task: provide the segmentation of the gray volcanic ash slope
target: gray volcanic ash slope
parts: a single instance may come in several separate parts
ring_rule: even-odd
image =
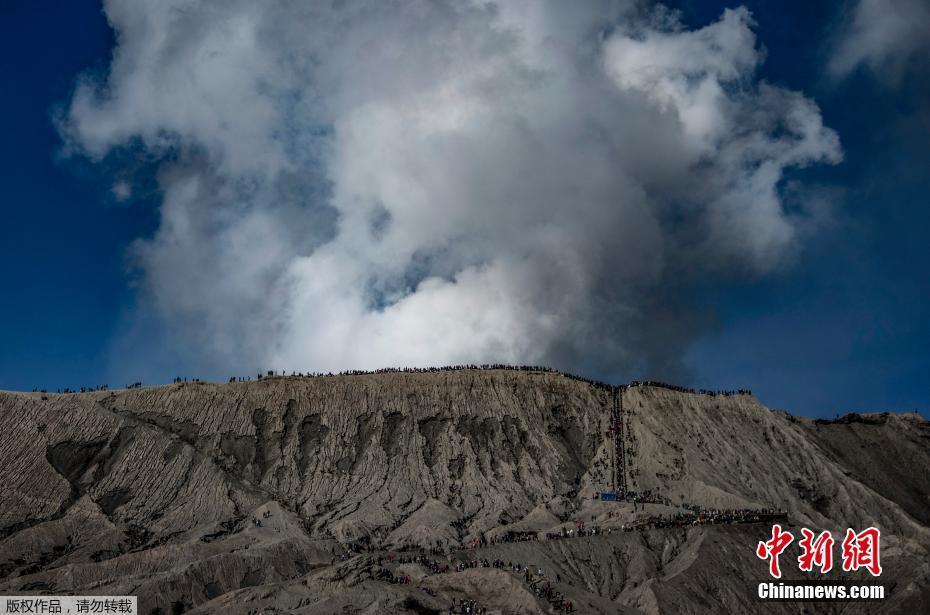
[[[551,372],[472,370],[272,379],[222,385],[198,383],[85,394],[0,394],[0,593],[139,594],[141,612],[177,612],[446,613],[454,601],[475,600],[489,613],[555,613],[564,600],[583,613],[648,612],[926,612],[930,607],[930,426],[917,415],[865,415],[830,422],[801,419],[765,408],[749,395],[711,396],[642,385],[623,389],[625,478],[631,491],[651,494],[647,504],[599,502],[592,495],[610,485],[614,438],[609,433],[613,391]],[[791,530],[881,527],[886,600],[878,603],[762,604],[752,597],[767,568],[753,553],[756,543],[769,537],[771,522],[648,527],[660,515],[684,515],[683,505],[708,509],[785,509]],[[544,537],[583,523],[599,535],[548,540]],[[793,544],[781,559],[787,578],[801,578]],[[867,573],[833,573],[829,577],[871,581]],[[505,538],[541,536],[541,540],[510,542]],[[532,570],[514,572],[516,562]]]

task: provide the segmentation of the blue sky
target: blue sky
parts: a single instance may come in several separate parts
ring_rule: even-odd
[[[104,67],[114,38],[96,2],[53,3],[6,3],[3,8],[2,66],[12,85],[1,104],[7,119],[0,155],[5,171],[0,174],[4,221],[0,228],[0,266],[5,284],[0,316],[0,387],[29,390],[41,381],[60,381],[62,387],[81,382],[97,382],[104,376],[106,346],[124,303],[132,299],[126,288],[122,254],[129,239],[146,227],[139,212],[113,207],[93,173],[57,159],[62,142],[52,122],[52,110],[66,99],[73,87],[75,75],[90,66]]]
[[[841,216],[837,225],[808,244],[798,265],[762,283],[724,289],[713,301],[719,305],[720,330],[699,343],[692,355],[709,382],[749,383],[768,404],[819,417],[849,410],[917,409],[926,415],[930,394],[930,292],[928,234],[930,227],[930,113],[930,73],[925,66],[910,69],[900,82],[889,87],[864,69],[836,82],[824,77],[825,57],[835,36],[837,13],[845,8],[831,3],[781,3],[747,2],[760,25],[760,36],[769,51],[763,71],[767,78],[810,93],[821,107],[826,123],[840,133],[846,158],[840,166],[815,171],[812,179],[834,189]],[[708,18],[707,3],[688,3],[701,18]]]
[[[768,405],[811,416],[830,416],[847,411],[918,410],[926,414],[930,401],[930,250],[927,246],[930,233],[930,73],[925,62],[913,62],[890,78],[862,66],[840,77],[829,75],[826,67],[852,3],[745,2],[756,23],[754,31],[766,57],[756,73],[759,79],[803,94],[817,103],[824,123],[839,135],[844,160],[838,165],[813,165],[788,171],[782,185],[797,184],[830,203],[834,219],[800,242],[790,264],[759,276],[727,276],[682,286],[677,292],[707,324],[682,351],[686,369],[675,373],[696,386],[716,388],[749,387]],[[201,360],[201,354],[179,342],[162,351],[179,362],[174,370],[169,360],[147,363],[133,356],[131,341],[140,335],[159,336],[165,324],[148,325],[137,273],[130,268],[129,248],[137,238],[151,238],[159,229],[161,196],[151,153],[123,147],[97,161],[85,156],[68,156],[54,118],[68,108],[79,75],[106,76],[116,40],[98,2],[79,0],[66,3],[6,3],[0,19],[3,73],[12,85],[0,102],[7,127],[0,151],[3,223],[0,227],[0,268],[4,281],[0,314],[0,389],[62,388],[137,380],[162,383],[178,375],[224,378],[226,362]],[[715,21],[732,2],[675,2],[684,26],[695,30]],[[613,380],[668,376],[660,369],[644,366],[618,370]],[[122,203],[113,194],[114,177],[125,177],[132,168],[134,198]]]

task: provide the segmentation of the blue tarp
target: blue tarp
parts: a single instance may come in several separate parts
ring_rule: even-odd
[[[600,492],[600,501],[617,501],[617,494],[613,492]]]

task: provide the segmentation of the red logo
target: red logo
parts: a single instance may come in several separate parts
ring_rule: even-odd
[[[798,542],[802,552],[798,559],[800,571],[811,572],[816,564],[820,569],[821,573],[828,573],[833,568],[833,550],[834,540],[830,532],[825,530],[815,539],[815,533],[807,528],[801,528],[803,538]]]
[[[842,567],[844,571],[855,571],[862,567],[866,568],[873,576],[879,576],[882,571],[880,563],[879,548],[880,532],[878,528],[870,527],[857,534],[852,529],[848,529],[842,544]]]
[[[781,574],[778,557],[794,539],[793,535],[789,532],[783,532],[780,525],[776,524],[772,526],[772,538],[766,542],[759,542],[757,548],[756,553],[759,558],[764,560],[769,558],[770,562],[770,575],[776,578],[780,578]]]
[[[880,561],[880,530],[874,526],[857,533],[852,529],[847,529],[842,545],[842,569],[847,572],[856,571],[863,567],[874,576],[879,576],[882,572]],[[797,558],[799,569],[804,572],[813,572],[815,565],[823,575],[833,569],[833,555],[834,539],[829,531],[822,531],[819,535],[807,528],[801,528],[802,539],[798,542],[801,554]],[[759,541],[755,553],[760,559],[768,560],[770,576],[781,579],[781,570],[778,558],[795,539],[791,532],[784,530],[776,523],[772,528],[771,538],[767,541]]]

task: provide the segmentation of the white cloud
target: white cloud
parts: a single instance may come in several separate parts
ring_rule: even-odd
[[[111,186],[111,191],[115,199],[119,202],[127,201],[132,195],[132,186],[126,180],[118,180]]]
[[[712,152],[718,144],[718,139],[727,135],[731,129],[732,111],[729,95],[724,89],[729,84],[739,85],[741,80],[750,76],[761,58],[756,46],[749,12],[744,7],[736,10],[726,10],[719,22],[696,31],[660,30],[647,30],[636,37],[615,36],[608,40],[606,47],[606,62],[608,71],[621,87],[642,92],[661,106],[674,108],[686,134],[704,152]]]
[[[106,83],[85,79],[75,93],[63,131],[71,146],[96,159],[124,148],[140,148],[163,162],[161,224],[154,237],[138,241],[134,253],[142,278],[145,303],[207,364],[241,371],[259,365],[280,369],[316,370],[476,361],[542,362],[595,372],[646,364],[670,366],[694,334],[685,306],[674,303],[675,289],[715,276],[766,274],[792,258],[805,218],[787,214],[779,187],[787,169],[840,159],[837,136],[822,124],[817,105],[800,94],[758,82],[753,73],[762,59],[746,9],[726,11],[718,22],[688,31],[667,12],[643,13],[636,2],[537,1],[266,3],[195,0],[149,3],[108,0],[106,10],[119,42]]]
[[[888,80],[897,80],[906,66],[916,55],[930,53],[930,4],[925,0],[858,0],[842,31],[842,35],[831,59],[829,67],[833,75],[844,76],[860,66],[866,66],[876,74]]]

